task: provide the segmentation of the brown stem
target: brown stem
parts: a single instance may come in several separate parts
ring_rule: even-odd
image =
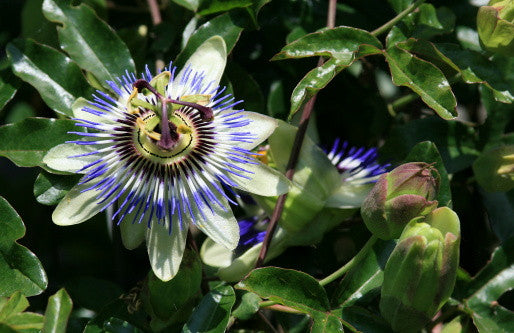
[[[285,175],[288,179],[292,180],[298,160],[302,144],[305,136],[309,121],[316,99],[316,94],[304,105],[300,121],[289,159]],[[263,264],[270,246],[272,238],[277,227],[277,223],[281,216],[287,196],[287,193],[278,197],[277,201],[266,230],[266,235],[256,262],[255,267],[259,267]],[[330,0],[329,3],[327,17],[327,28],[334,28],[336,11],[336,4],[337,0]],[[320,66],[325,62],[321,56],[318,62],[318,67]]]

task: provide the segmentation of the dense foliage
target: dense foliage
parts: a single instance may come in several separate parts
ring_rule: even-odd
[[[331,12],[328,0],[159,0],[157,14],[148,6],[156,1],[130,0],[10,0],[1,2],[0,103],[0,332],[251,332],[389,332],[393,331],[504,332],[514,331],[514,103],[514,1],[360,0],[339,1]],[[130,221],[117,224],[113,216],[126,195],[121,192],[103,212],[94,211],[98,202],[66,205],[77,197],[84,202],[80,171],[90,163],[67,157],[87,151],[75,132],[94,137],[109,126],[83,114],[110,109],[99,101],[92,107],[93,94],[127,109],[128,119],[143,110],[160,119],[169,102],[171,112],[185,112],[184,101],[201,113],[201,126],[217,123],[225,111],[205,91],[181,94],[175,101],[166,93],[181,80],[157,75],[171,60],[178,70],[190,63],[216,68],[227,91],[241,103],[257,130],[252,153],[241,150],[230,160],[243,163],[254,154],[260,162],[245,164],[255,178],[235,184],[218,177],[229,199],[204,191],[186,198],[198,206],[192,228],[173,240],[173,269],[154,257],[170,249],[148,236],[142,246],[145,230],[130,229]],[[263,267],[254,269],[271,215],[286,187],[290,192]],[[140,147],[159,146],[166,134],[146,119],[136,125],[151,139]],[[241,238],[224,241],[231,208],[239,222]],[[216,210],[214,222],[201,223],[203,202],[212,210],[219,198],[228,208]],[[177,127],[174,114],[165,122],[177,136],[194,135],[184,119]],[[313,107],[302,150],[294,140],[302,130],[301,113]],[[291,152],[300,152],[292,183],[284,178]],[[353,162],[361,162],[353,169],[336,163],[339,150]],[[116,91],[124,74],[135,93]],[[128,73],[144,73],[143,80],[135,82]],[[102,177],[101,169],[93,169],[86,177]],[[144,94],[161,100],[144,105]],[[337,138],[346,143],[329,149]],[[244,142],[246,133],[236,132],[237,139]],[[183,240],[181,251],[174,248]]]

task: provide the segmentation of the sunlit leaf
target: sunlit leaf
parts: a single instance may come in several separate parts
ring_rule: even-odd
[[[45,312],[45,316],[44,325],[42,331],[44,333],[62,333],[66,332],[67,323],[72,309],[73,304],[71,299],[67,292],[63,289],[60,289],[57,293],[51,296],[48,300],[48,304]]]
[[[81,67],[91,72],[107,87],[106,80],[115,81],[115,78],[123,75],[127,72],[135,72],[135,66],[127,47],[111,28],[106,23],[100,19],[90,7],[83,5],[75,7],[69,5],[67,1],[61,0],[45,0],[43,4],[43,11],[45,16],[51,21],[60,24],[58,31],[61,48],[67,52],[73,60],[77,62]]]
[[[92,91],[78,66],[72,60],[56,50],[47,46],[42,45],[30,40],[17,40],[7,45],[7,53],[12,64],[13,72],[19,77],[37,89],[43,100],[47,103],[49,107],[60,113],[70,116],[72,116],[71,105],[79,96],[90,96]]]
[[[28,118],[18,123],[0,126],[0,155],[8,158],[19,166],[25,167],[42,166],[42,160],[48,150],[57,145],[63,143],[70,138],[68,132],[77,128],[72,120],[62,120],[43,118]]]
[[[25,227],[20,217],[17,213],[4,198],[0,197],[0,229],[3,231],[0,234],[0,296],[10,296],[16,291],[22,291],[25,295],[30,296],[39,294],[46,289],[48,282],[45,271],[37,257],[29,250],[15,241],[25,236]]]

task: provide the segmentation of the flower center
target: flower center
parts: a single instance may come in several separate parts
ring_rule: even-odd
[[[193,101],[183,100],[177,100],[165,97],[165,91],[172,73],[164,71],[149,82],[143,79],[139,79],[133,83],[133,91],[128,100],[127,104],[127,108],[130,113],[140,113],[143,108],[145,116],[138,119],[137,124],[139,128],[138,135],[143,134],[144,138],[138,137],[140,143],[143,148],[149,145],[153,145],[152,149],[145,149],[145,151],[152,151],[157,149],[166,155],[170,155],[178,154],[184,150],[184,142],[192,141],[191,133],[192,131],[191,125],[181,116],[179,111],[181,107],[192,108],[198,110],[203,121],[211,121],[213,118],[213,112],[211,108],[198,103],[200,102],[209,103],[210,96],[206,95],[183,96],[188,97]],[[153,105],[138,98],[140,93],[146,95],[151,94],[155,95],[157,103]]]

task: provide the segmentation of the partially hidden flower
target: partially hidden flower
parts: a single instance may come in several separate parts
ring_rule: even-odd
[[[179,72],[171,65],[154,77],[148,69],[138,78],[129,72],[116,82],[108,82],[114,93],[110,94],[99,91],[91,102],[80,100],[74,104],[74,114],[77,125],[88,130],[74,132],[83,138],[55,147],[46,155],[44,161],[53,170],[84,173],[83,178],[59,203],[51,217],[57,225],[70,225],[80,223],[107,209],[113,209],[112,220],[120,225],[123,244],[130,249],[137,247],[146,239],[150,262],[155,275],[163,280],[169,280],[177,273],[183,254],[189,225],[195,225],[217,243],[232,251],[239,243],[239,227],[228,203],[235,203],[235,189],[266,196],[274,196],[287,192],[289,183],[283,175],[255,159],[251,150],[265,140],[274,130],[277,124],[273,118],[235,108],[240,103],[218,85],[226,64],[226,47],[222,37],[216,36],[204,42],[189,59]]]
[[[390,164],[379,164],[376,148],[369,149],[352,147],[338,139],[329,152],[325,152],[315,145],[309,138],[305,138],[304,147],[304,154],[309,153],[312,159],[300,161],[297,170],[299,176],[288,196],[294,199],[286,202],[281,220],[274,235],[266,260],[267,261],[278,256],[286,249],[291,246],[316,244],[326,232],[353,214],[380,175],[388,170]],[[269,212],[259,207],[257,203],[248,201],[245,210],[251,213],[239,221],[241,236],[239,245],[235,253],[224,250],[218,245],[208,239],[203,243],[201,251],[202,260],[209,266],[218,268],[217,275],[224,281],[236,281],[240,279],[252,269],[266,234]],[[309,184],[311,179],[325,178],[328,172],[332,172],[336,175],[332,179],[339,181],[339,184],[330,182],[331,186],[345,195],[336,193],[337,197],[333,199],[334,207],[319,207],[315,201],[320,199],[306,192],[309,186],[299,189],[296,185],[304,180],[300,185]],[[270,151],[270,145],[259,147],[260,159],[271,165],[275,165],[283,163],[281,155],[276,153],[280,150]],[[268,208],[272,208],[275,203],[270,197],[268,201],[257,200],[259,204],[271,202]],[[272,145],[277,148],[277,135],[273,134]],[[322,160],[320,170],[315,164],[317,159]],[[281,123],[282,130],[292,127]],[[299,219],[305,220],[306,224],[298,224]],[[355,188],[359,190],[357,194],[352,192]],[[306,172],[309,177],[304,178]],[[326,199],[325,203],[332,202]],[[349,202],[344,201],[349,198]]]

